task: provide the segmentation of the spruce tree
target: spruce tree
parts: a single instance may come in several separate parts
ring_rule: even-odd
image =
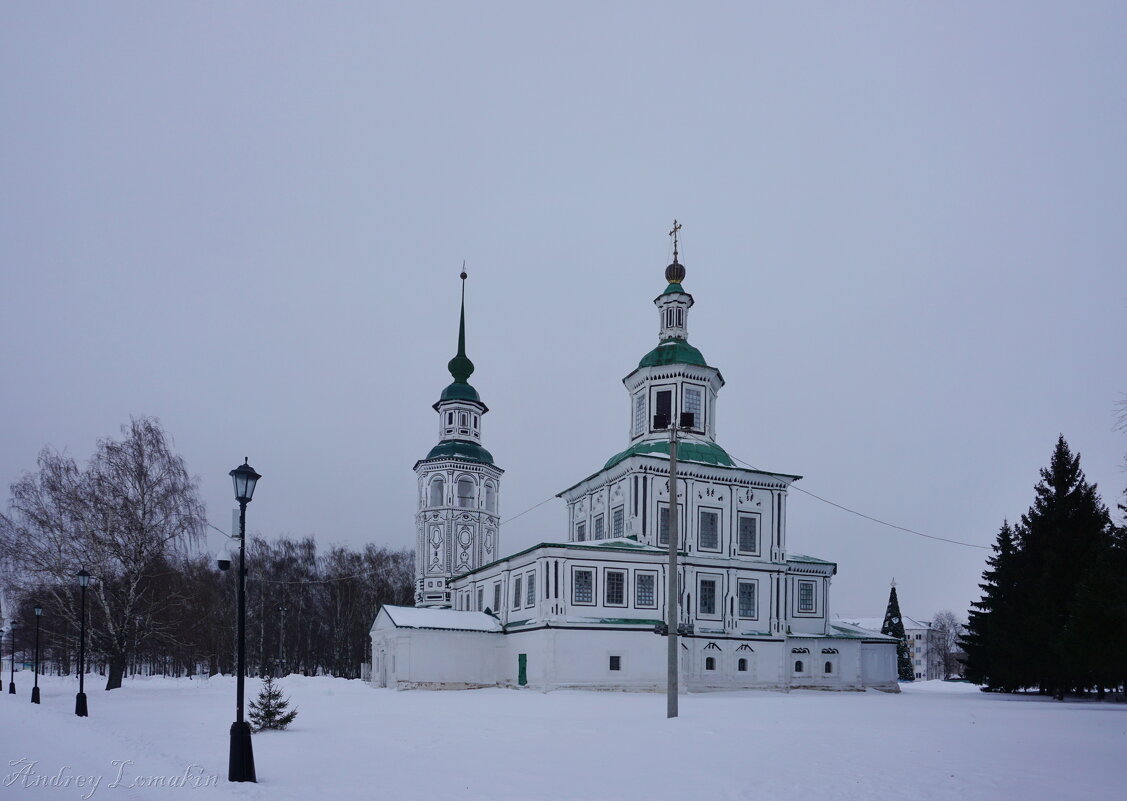
[[[273,677],[267,675],[263,680],[263,686],[256,700],[251,701],[249,716],[255,731],[260,731],[264,729],[283,729],[295,719],[297,714],[297,709],[288,710],[289,700],[283,698],[281,689],[275,686]]]
[[[895,585],[893,582],[881,632],[886,635],[895,637],[898,641],[897,648],[897,667],[899,681],[914,681],[914,671],[910,652],[899,606]]]
[[[965,675],[971,682],[984,685],[984,689],[1011,691],[1018,689],[1017,676],[1018,660],[1013,646],[1016,621],[1014,602],[1014,588],[1017,576],[1015,534],[1007,520],[1000,529],[992,556],[987,559],[988,568],[983,574],[983,583],[979,585],[983,592],[981,600],[972,604],[965,633],[960,643],[966,654]]]
[[[1015,594],[1019,610],[1012,633],[1021,646],[1018,681],[1021,686],[1037,686],[1040,691],[1063,699],[1064,693],[1089,686],[1090,671],[1078,664],[1074,649],[1078,644],[1076,632],[1086,628],[1081,618],[1086,612],[1077,605],[1084,600],[1084,583],[1095,580],[1092,571],[1108,548],[1111,526],[1109,513],[1098,497],[1095,485],[1087,483],[1079,464],[1080,456],[1072,454],[1063,436],[1059,436],[1049,467],[1041,469],[1041,481],[1035,486],[1036,498],[1017,529],[1019,581]],[[1087,641],[1080,660],[1089,659],[1098,643]]]

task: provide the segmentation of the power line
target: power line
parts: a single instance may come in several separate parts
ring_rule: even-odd
[[[989,550],[988,546],[965,542],[926,533],[885,521],[830,500],[790,482],[789,487],[827,504],[849,513],[881,525],[897,530],[925,538],[977,549]],[[752,470],[779,478],[788,479],[792,477],[763,470],[730,453],[729,456]],[[706,444],[713,444],[709,441],[686,434],[686,438],[693,439]]]

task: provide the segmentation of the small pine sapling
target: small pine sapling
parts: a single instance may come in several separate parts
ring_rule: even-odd
[[[284,729],[296,718],[297,712],[296,708],[289,710],[289,699],[283,698],[281,689],[274,684],[274,679],[268,675],[263,681],[263,686],[256,700],[251,700],[249,716],[255,732],[267,729]]]

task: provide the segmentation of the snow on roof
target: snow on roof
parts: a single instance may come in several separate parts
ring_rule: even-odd
[[[884,617],[846,617],[833,620],[834,623],[847,623],[857,627],[874,631],[879,633],[883,627]],[[930,624],[916,620],[905,615],[901,619],[906,630],[911,629],[927,629],[931,628]]]
[[[483,612],[471,611],[460,611],[443,608],[423,608],[385,605],[381,608],[398,628],[420,628],[471,631],[502,632],[502,625],[497,619]]]
[[[635,550],[644,550],[666,552],[667,548],[660,548],[640,543],[634,538],[622,537],[595,540],[579,541],[564,543],[565,547],[608,547],[625,548]]]
[[[856,622],[837,619],[830,621],[830,626],[835,632],[829,636],[840,637],[882,638],[892,641],[897,641],[890,636],[880,634],[880,629],[883,619],[861,618],[856,620],[870,623],[874,620],[878,621],[875,629]]]

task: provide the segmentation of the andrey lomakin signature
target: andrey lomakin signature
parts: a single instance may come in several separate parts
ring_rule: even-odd
[[[7,763],[16,770],[3,777],[2,786],[26,788],[42,787],[61,788],[90,788],[81,798],[88,801],[101,786],[104,777],[99,774],[74,774],[69,766],[62,766],[53,774],[39,772],[39,761],[21,757]],[[201,765],[191,764],[180,774],[168,776],[131,774],[128,769],[135,764],[133,760],[110,760],[116,772],[111,782],[104,785],[107,789],[122,788],[149,788],[154,787],[177,788],[194,788],[216,786],[218,775],[204,773]]]

